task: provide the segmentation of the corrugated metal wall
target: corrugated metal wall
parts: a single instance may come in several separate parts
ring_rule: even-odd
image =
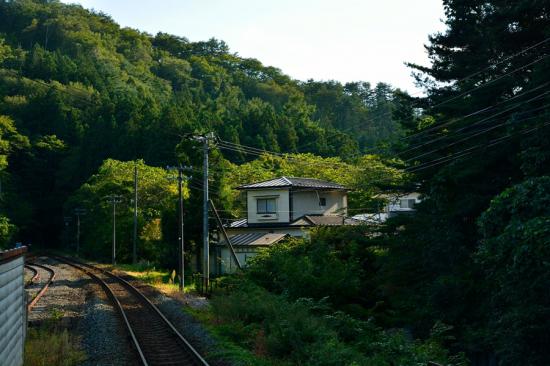
[[[0,365],[5,366],[19,366],[23,364],[23,358],[24,344],[26,329],[26,315],[24,281],[24,256],[20,255],[15,257],[5,259],[0,262]]]

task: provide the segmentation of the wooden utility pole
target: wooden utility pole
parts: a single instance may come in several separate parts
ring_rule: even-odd
[[[74,213],[77,218],[77,224],[76,243],[76,253],[77,257],[79,255],[80,239],[80,218],[81,216],[86,214],[86,210],[81,208],[75,208],[74,211]]]
[[[113,228],[112,249],[112,265],[116,264],[116,204],[122,202],[122,196],[113,194],[106,197],[109,203],[111,203],[113,207]]]
[[[208,191],[208,167],[208,154],[209,150],[208,141],[208,137],[204,136],[202,140],[203,144],[203,262],[203,267],[204,287],[206,291],[208,291],[209,281],[209,234],[208,211],[209,192]]]
[[[185,273],[184,266],[185,242],[184,244],[184,208],[182,188],[183,177],[181,165],[178,170],[178,181],[179,215],[179,228],[180,250],[179,260],[180,264],[180,275],[179,288],[181,292],[184,292],[185,281],[184,278]]]
[[[183,195],[183,181],[190,178],[183,176],[183,171],[193,169],[190,167],[180,165],[177,167],[167,167],[168,170],[178,170],[178,175],[177,179],[178,183],[178,205],[179,209],[178,222],[178,241],[179,251],[178,255],[179,259],[178,261],[179,271],[179,287],[180,291],[184,292],[185,280],[184,278],[185,274],[184,260],[185,258],[185,249],[184,232],[185,224],[184,226],[185,215]]]
[[[215,138],[214,133],[212,132],[204,135],[198,135],[188,136],[193,140],[202,143],[203,157],[203,272],[204,288],[208,290],[210,273],[209,272],[209,228],[208,217],[209,195],[208,184],[209,168],[208,164],[209,142]]]
[[[137,162],[134,168],[134,220],[133,225],[134,223],[133,232],[133,254],[132,258],[133,264],[137,264],[137,236],[138,214],[137,210],[138,208],[138,173]]]

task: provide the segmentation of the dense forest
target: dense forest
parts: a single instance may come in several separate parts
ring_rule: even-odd
[[[337,181],[350,187],[350,213],[376,211],[378,192],[419,190],[424,197],[415,215],[388,220],[385,224],[349,229],[321,229],[308,241],[294,240],[261,255],[227,295],[212,302],[217,316],[230,322],[225,334],[250,349],[259,334],[265,337],[266,354],[297,364],[334,365],[342,364],[405,365],[436,361],[451,365],[550,365],[550,294],[550,146],[549,95],[550,9],[547,1],[444,0],[446,31],[431,35],[426,46],[431,66],[409,65],[424,95],[415,97],[385,84],[294,81],[280,70],[231,53],[223,41],[190,42],[185,38],[162,33],[151,35],[117,25],[108,15],[51,0],[0,1],[0,173],[1,187],[0,246],[9,247],[16,241],[47,247],[74,245],[74,208],[87,209],[82,219],[82,253],[100,260],[109,258],[110,208],[104,197],[114,193],[128,198],[120,205],[121,260],[130,261],[132,172],[137,165],[141,181],[139,196],[143,198],[139,214],[140,258],[171,267],[176,235],[176,188],[164,166],[179,163],[194,166],[184,191],[189,211],[186,224],[191,251],[196,251],[199,230],[201,152],[185,135],[213,131],[222,142],[211,149],[213,199],[227,220],[241,217],[243,207],[232,188],[239,183],[282,175],[304,175]],[[295,346],[292,357],[282,350]],[[245,302],[249,314],[238,311]]]
[[[9,157],[9,168],[3,167],[4,206],[3,229],[6,234],[17,229],[22,240],[48,245],[57,241],[63,224],[63,202],[95,172],[107,157],[124,161],[142,159],[150,166],[172,165],[177,161],[200,165],[197,155],[180,137],[187,133],[213,131],[225,141],[277,152],[294,153],[311,153],[321,156],[336,156],[349,161],[359,155],[366,148],[389,152],[392,144],[403,132],[398,119],[413,120],[412,111],[396,114],[395,118],[374,118],[379,115],[399,108],[405,101],[401,92],[383,84],[373,87],[366,83],[296,82],[275,68],[263,66],[258,60],[241,58],[229,52],[226,43],[214,39],[204,42],[192,43],[183,38],[161,33],[153,36],[128,28],[121,28],[106,15],[53,1],[2,1],[0,5],[0,62],[1,68],[0,107],[5,145],[2,152]],[[252,159],[241,152],[230,152],[224,157],[237,164]]]

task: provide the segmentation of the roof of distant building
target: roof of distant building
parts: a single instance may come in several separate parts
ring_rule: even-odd
[[[247,190],[269,188],[284,188],[288,187],[295,188],[306,188],[320,190],[347,190],[344,186],[333,182],[311,178],[287,177],[283,176],[283,177],[273,179],[265,181],[257,182],[238,186],[237,189],[242,190]]]
[[[235,235],[229,238],[233,246],[268,246],[276,243],[282,240],[289,235],[285,233],[245,233],[241,234]]]
[[[247,218],[234,221],[225,226],[231,229],[236,228],[247,228],[252,227],[256,228],[261,227],[296,227],[319,226],[329,226],[352,225],[360,224],[360,220],[347,219],[342,216],[332,215],[304,215],[289,223],[268,223],[248,224]]]
[[[307,224],[315,226],[339,226],[344,224],[344,216],[334,216],[312,215],[305,215],[292,223],[299,226],[302,221],[305,225],[303,226],[308,226]]]

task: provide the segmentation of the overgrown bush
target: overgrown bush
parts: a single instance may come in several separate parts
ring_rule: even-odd
[[[548,352],[550,319],[550,296],[548,290],[550,286],[550,177],[541,177],[526,181],[504,191],[493,200],[489,208],[480,218],[478,222],[483,239],[476,256],[477,261],[485,272],[489,313],[487,324],[491,339],[503,365],[548,365],[550,361],[550,353]]]
[[[338,306],[345,306],[356,303],[368,306],[372,305],[374,300],[367,276],[373,270],[376,256],[375,248],[370,235],[373,229],[365,226],[353,228],[345,227],[321,228],[311,233],[311,239],[293,239],[273,247],[252,259],[247,270],[247,275],[250,280],[276,293],[283,293],[293,299],[304,297],[318,299],[326,298],[332,304]]]
[[[415,341],[402,330],[384,331],[369,321],[358,320],[340,311],[334,311],[325,300],[317,301],[301,298],[293,300],[289,296],[273,294],[243,277],[238,285],[226,294],[213,297],[212,308],[218,328],[224,335],[240,345],[271,358],[301,365],[398,365],[425,364],[429,361],[444,362],[449,365],[463,365],[462,358],[453,359],[448,357],[448,353],[441,345],[441,340],[438,333],[425,342]]]

